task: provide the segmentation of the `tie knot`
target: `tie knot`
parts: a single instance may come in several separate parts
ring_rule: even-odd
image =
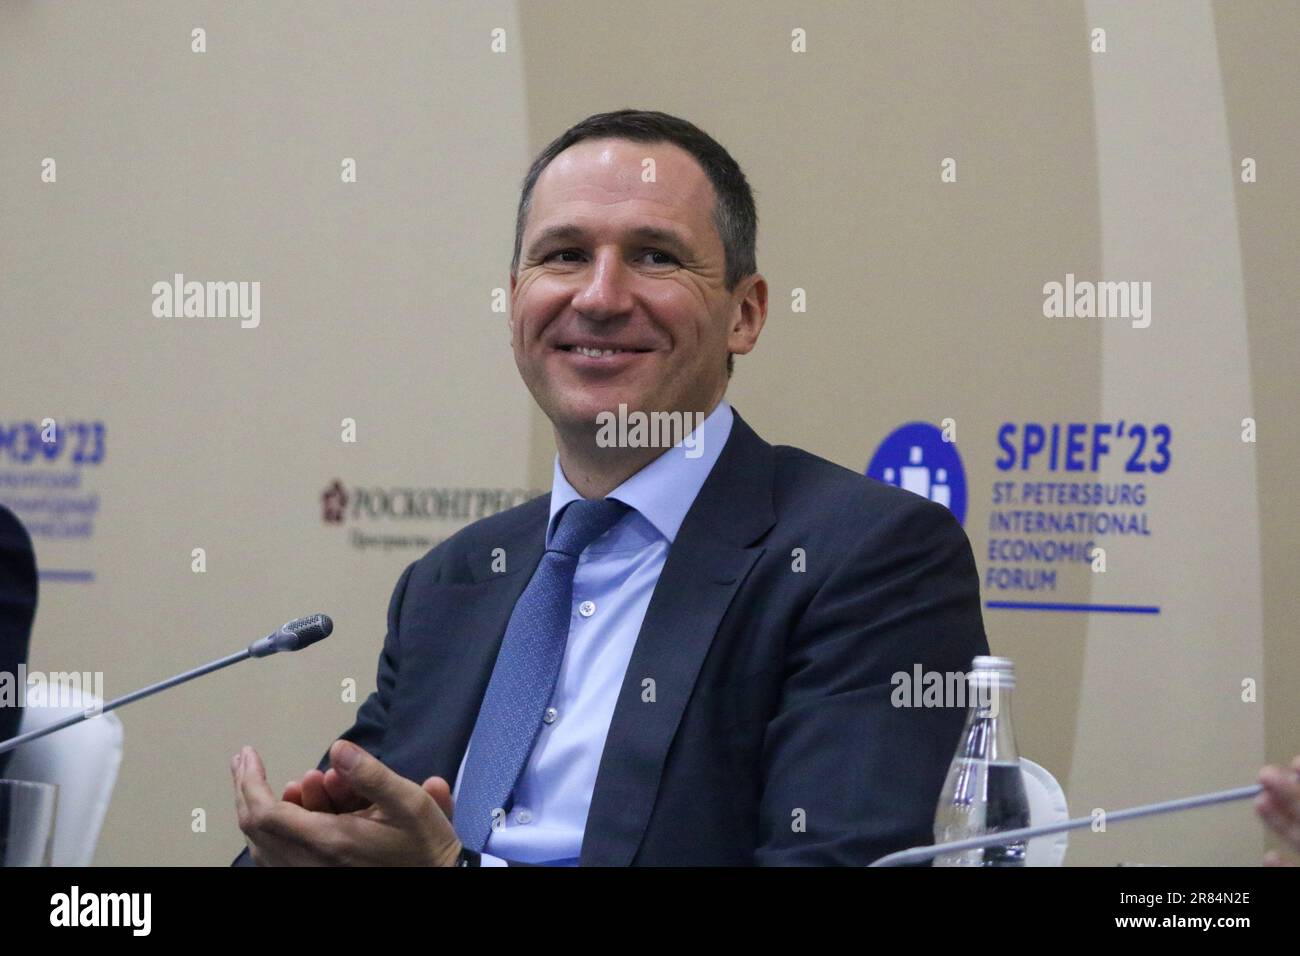
[[[591,543],[611,528],[628,511],[628,506],[614,499],[599,499],[591,500],[582,499],[569,503],[561,512],[549,550],[561,552],[576,557]]]

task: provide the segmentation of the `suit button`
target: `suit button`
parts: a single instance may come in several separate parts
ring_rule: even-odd
[[[543,719],[545,723],[550,724],[556,720],[558,716],[558,710],[554,707],[549,707],[544,711]]]
[[[582,617],[589,618],[595,613],[596,609],[595,603],[591,601],[583,601],[579,607],[579,612]]]

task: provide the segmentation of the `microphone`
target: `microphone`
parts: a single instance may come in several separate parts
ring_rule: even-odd
[[[886,855],[869,864],[870,867],[890,867],[922,862],[946,854],[1029,840],[1036,837],[1090,827],[1094,819],[1090,816],[1054,823],[996,832],[966,839],[928,846],[916,847]],[[1176,812],[1253,797],[1262,791],[1262,784],[1212,792],[1124,809],[1106,814],[1106,823]]]
[[[275,632],[251,644],[248,649],[252,657],[258,658],[285,651],[295,651],[300,650],[323,639],[332,633],[333,621],[325,614],[316,614],[308,617],[301,617],[288,622]]]
[[[323,639],[332,633],[333,623],[328,615],[317,614],[294,619],[240,651],[133,692],[97,707],[92,707],[50,725],[0,742],[0,755],[25,743],[172,687],[246,659],[263,657],[282,652],[300,650]]]

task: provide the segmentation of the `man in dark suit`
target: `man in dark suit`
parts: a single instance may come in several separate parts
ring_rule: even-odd
[[[523,379],[554,425],[558,452],[551,495],[477,522],[406,568],[393,594],[375,692],[318,766],[275,797],[256,752],[246,746],[232,762],[239,822],[250,846],[236,864],[304,864],[863,865],[888,852],[931,840],[934,808],[965,717],[962,708],[895,706],[896,674],[961,672],[988,649],[980,615],[977,571],[965,533],[947,508],[793,448],[769,446],[724,401],[734,355],[752,351],[766,318],[767,288],[754,263],[756,215],[744,174],[721,146],[687,122],[659,113],[629,110],[589,117],[549,145],[531,167],[521,196],[511,274],[511,344]],[[677,414],[694,427],[688,440],[673,448],[607,426],[614,414]]]
[[[13,707],[0,705],[0,741],[19,734],[22,714],[22,689],[16,686],[19,665],[26,662],[31,630],[37,603],[38,581],[34,552],[30,538],[22,524],[10,510],[0,504],[0,673],[10,675],[16,694]],[[0,774],[1,778],[12,752],[0,754]]]

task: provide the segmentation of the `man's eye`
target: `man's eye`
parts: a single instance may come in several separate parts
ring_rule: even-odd
[[[648,249],[642,253],[642,257],[649,256],[662,256],[665,261],[653,263],[657,265],[679,264],[677,259],[670,254],[660,250]],[[585,254],[579,249],[566,249],[556,251],[548,254],[544,257],[543,262],[548,262],[563,256],[581,256]],[[561,260],[567,262],[572,262],[576,260]]]

